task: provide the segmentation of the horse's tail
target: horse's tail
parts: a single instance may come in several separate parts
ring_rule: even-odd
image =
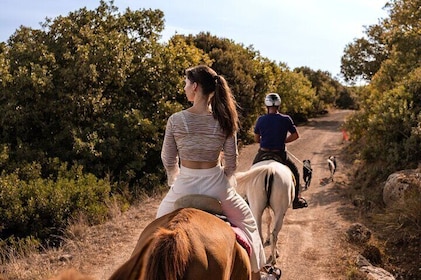
[[[153,249],[149,257],[148,265],[146,269],[145,278],[147,280],[176,280],[183,279],[188,263],[191,250],[189,245],[190,243],[186,233],[182,228],[178,227],[173,230],[170,230],[162,228],[158,229],[155,235],[155,241],[151,245]]]
[[[270,198],[271,196],[274,179],[274,175],[276,171],[275,172],[274,168],[268,168],[265,177],[265,189],[267,197],[266,206],[269,206],[270,204]]]

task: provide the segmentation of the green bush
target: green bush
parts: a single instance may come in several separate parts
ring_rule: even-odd
[[[91,224],[103,222],[107,218],[108,212],[107,203],[110,199],[111,185],[108,180],[98,179],[92,174],[83,174],[82,168],[74,168],[68,171],[61,170],[56,178],[32,178],[28,181],[21,179],[16,172],[8,175],[4,174],[0,176],[0,238],[6,240],[10,237],[17,238],[24,238],[31,236],[48,243],[55,244],[55,236],[59,236],[66,226],[71,218],[83,214]]]

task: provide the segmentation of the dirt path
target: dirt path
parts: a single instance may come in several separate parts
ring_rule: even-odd
[[[352,260],[354,254],[349,249],[345,240],[345,232],[349,222],[345,220],[342,214],[343,209],[351,207],[342,196],[341,189],[347,186],[348,182],[346,171],[338,157],[338,170],[335,176],[335,182],[326,182],[329,175],[327,167],[327,159],[329,155],[339,156],[340,151],[343,145],[342,134],[339,128],[349,111],[333,111],[324,117],[311,120],[307,125],[299,127],[300,139],[287,145],[289,151],[298,159],[296,163],[301,174],[302,170],[301,160],[310,159],[312,163],[313,173],[312,182],[309,189],[302,193],[309,203],[308,208],[294,210],[290,207],[285,217],[284,225],[279,235],[278,247],[280,255],[276,265],[282,269],[282,280],[321,279],[346,279],[345,275],[347,267]],[[117,216],[112,221],[100,226],[83,229],[77,241],[72,241],[61,251],[56,253],[49,257],[51,264],[51,259],[61,259],[62,255],[66,254],[71,256],[70,260],[65,262],[56,260],[58,267],[50,268],[49,275],[53,274],[65,267],[75,267],[83,272],[91,275],[96,279],[106,279],[122,264],[128,259],[143,228],[153,220],[161,198],[147,198],[141,205],[132,208],[127,212]],[[240,152],[239,165],[239,171],[247,170],[250,166],[258,147],[256,144],[244,147]],[[41,265],[33,263],[28,266],[29,270],[34,266]]]
[[[296,158],[295,162],[300,172],[302,181],[302,160],[307,159],[311,160],[313,171],[312,181],[309,189],[301,194],[310,203],[308,208],[293,210],[292,208],[287,211],[283,226],[278,237],[278,246],[280,255],[276,265],[282,269],[282,279],[310,279],[315,280],[320,279],[345,279],[344,265],[352,261],[352,252],[350,252],[345,240],[345,232],[349,224],[342,216],[341,212],[346,203],[345,198],[341,197],[341,189],[348,184],[346,170],[341,163],[339,154],[343,144],[343,138],[340,126],[349,111],[334,111],[324,117],[312,120],[305,126],[299,126],[300,138],[296,141],[287,145],[288,151]],[[246,170],[251,166],[251,162],[259,146],[251,145],[241,151],[240,159],[241,165],[239,171]],[[338,168],[334,183],[328,180],[329,174],[327,159],[331,155],[337,156]]]
[[[345,170],[341,168],[341,162],[339,154],[343,141],[340,126],[349,111],[334,111],[324,117],[312,120],[305,126],[299,127],[300,138],[287,146],[289,152],[298,159],[295,162],[301,173],[302,167],[301,162],[305,159],[311,159],[313,171],[312,182],[309,189],[302,193],[309,203],[309,208],[295,210],[289,209],[285,217],[284,225],[279,235],[278,247],[280,255],[277,261],[277,266],[281,268],[283,273],[282,279],[298,280],[303,279],[340,279],[344,272],[341,263],[347,259],[346,246],[344,248],[344,235],[347,225],[340,213],[344,201],[340,196],[340,185],[346,185],[347,180]],[[156,211],[159,199],[147,201],[140,212],[134,211],[129,223],[138,225],[138,234],[130,235],[120,243],[116,243],[110,251],[109,258],[98,267],[94,277],[98,279],[107,279],[115,269],[129,257],[132,250],[143,227],[151,221]],[[239,161],[239,171],[244,171],[248,169],[258,149],[258,145],[251,145],[241,149]],[[327,167],[327,159],[330,154],[338,157],[338,171],[335,175],[335,183],[327,182],[329,175]],[[136,232],[135,229],[128,232]]]

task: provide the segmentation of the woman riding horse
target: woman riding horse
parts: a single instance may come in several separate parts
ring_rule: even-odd
[[[204,194],[220,200],[224,214],[231,223],[243,231],[252,247],[252,251],[250,259],[253,272],[253,279],[260,279],[260,270],[265,264],[265,255],[255,220],[249,207],[242,197],[235,192],[235,178],[232,176],[237,166],[238,152],[236,134],[239,126],[239,122],[235,100],[225,78],[219,75],[208,66],[201,65],[186,70],[185,86],[184,88],[187,98],[193,105],[189,108],[171,115],[167,123],[161,155],[168,179],[170,189],[158,209],[157,218],[174,211],[174,204],[177,199],[188,194]],[[220,165],[220,155],[223,150],[224,156],[224,166]]]

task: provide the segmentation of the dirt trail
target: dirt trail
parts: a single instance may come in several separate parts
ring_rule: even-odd
[[[344,111],[336,110],[320,118],[310,120],[308,124],[299,127],[300,138],[296,141],[287,145],[288,150],[297,158],[296,163],[302,177],[302,167],[301,163],[303,159],[311,159],[313,171],[312,182],[309,189],[301,194],[307,199],[309,204],[308,208],[294,210],[290,207],[285,217],[284,225],[279,235],[278,246],[280,255],[276,265],[282,269],[282,280],[321,279],[345,279],[346,268],[354,257],[347,247],[344,234],[349,223],[342,215],[343,209],[351,207],[341,195],[341,189],[347,186],[348,182],[346,169],[338,156],[338,169],[334,182],[327,182],[329,174],[327,166],[327,159],[329,155],[339,155],[343,142],[340,126],[350,111]],[[104,225],[87,229],[79,243],[75,242],[73,246],[68,246],[68,251],[75,257],[65,266],[71,266],[91,275],[96,279],[106,279],[122,264],[128,259],[143,228],[153,220],[161,198],[150,198]],[[243,171],[249,168],[258,148],[257,144],[244,147],[240,152],[239,165],[239,171]]]
[[[346,204],[346,199],[342,195],[341,189],[348,184],[347,172],[341,162],[339,153],[343,145],[343,137],[340,126],[350,111],[334,111],[323,117],[311,120],[307,125],[299,127],[300,138],[286,146],[292,156],[300,172],[302,184],[302,160],[307,159],[311,160],[313,175],[310,187],[307,191],[302,192],[302,196],[308,201],[310,207],[295,210],[291,208],[287,211],[283,227],[279,233],[278,240],[279,257],[276,265],[282,269],[282,279],[296,280],[301,279],[345,279],[344,264],[352,261],[352,252],[348,252],[344,234],[349,224],[343,217],[341,213]],[[255,144],[241,150],[239,171],[246,170],[251,166],[251,162],[258,148]],[[338,169],[333,182],[328,181],[330,174],[328,169],[327,158],[331,155],[337,156]]]

